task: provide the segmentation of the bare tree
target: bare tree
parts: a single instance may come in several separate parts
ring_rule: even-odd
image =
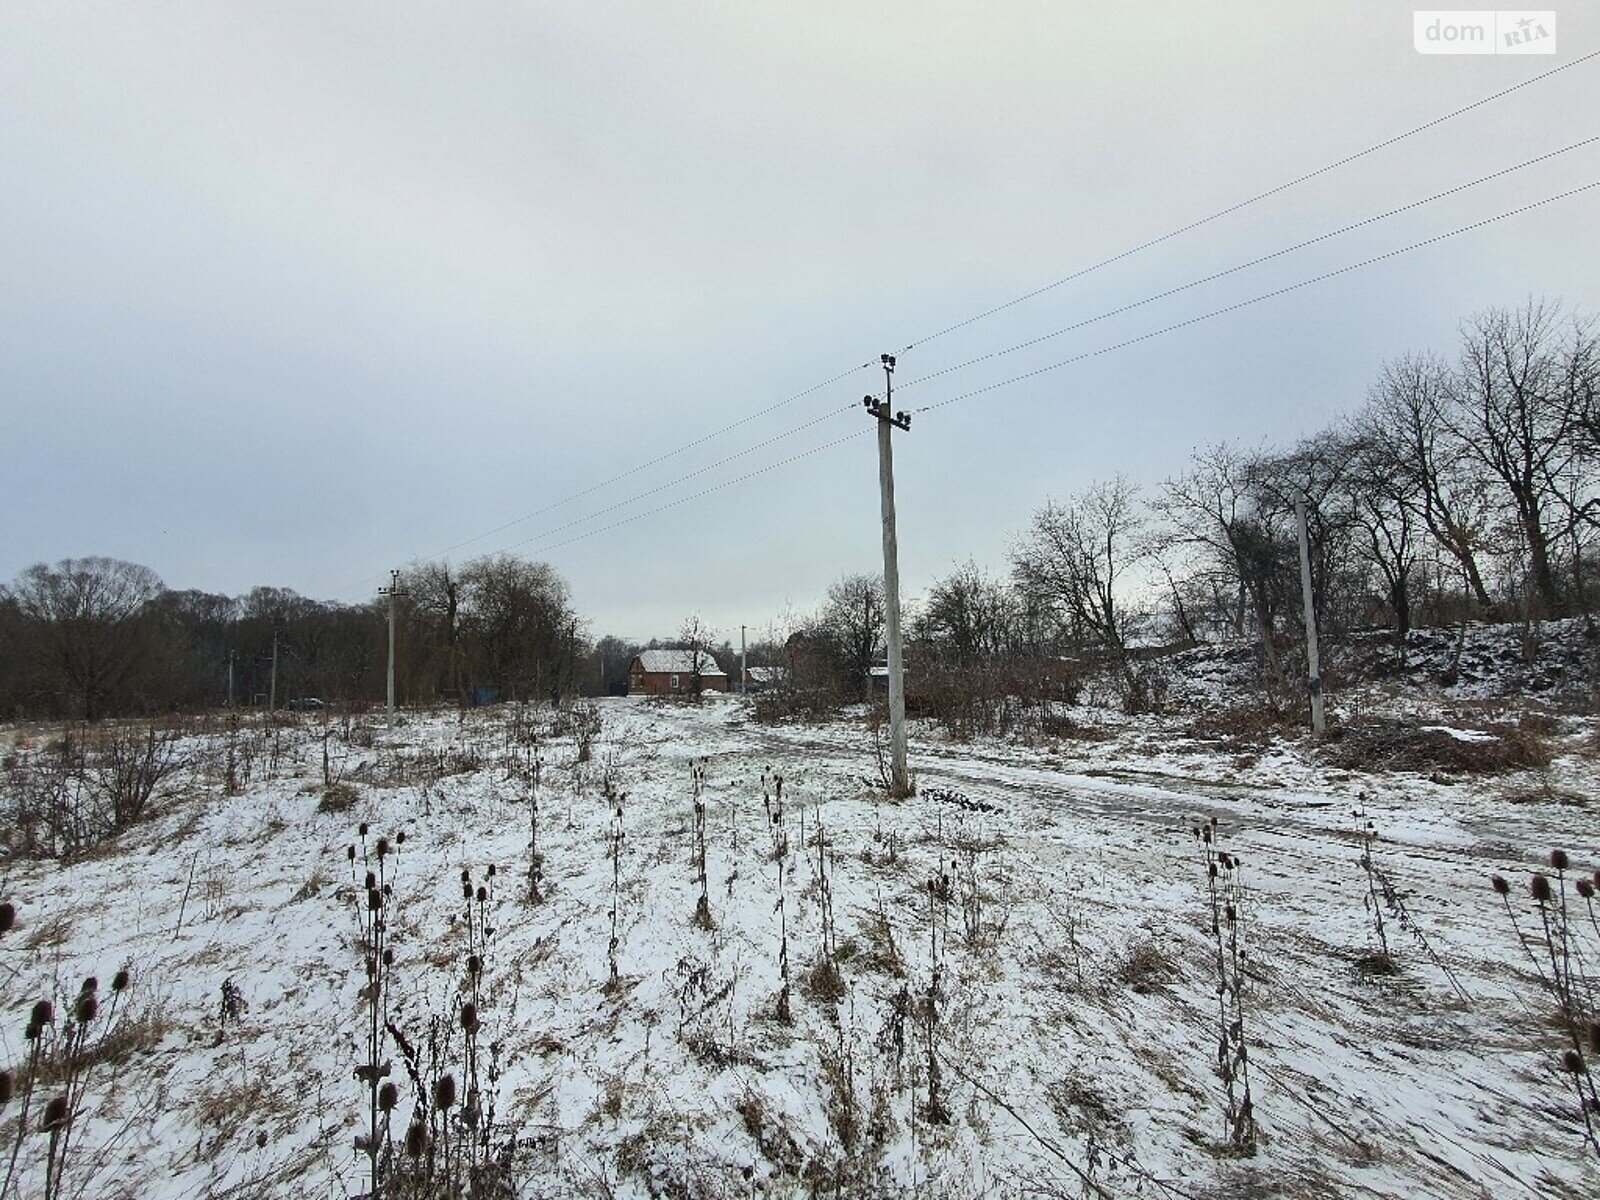
[[[164,590],[158,576],[147,567],[103,557],[61,560],[53,568],[41,563],[30,568],[18,578],[13,591],[21,611],[38,624],[42,634],[39,646],[48,667],[74,699],[85,720],[96,720],[114,694],[129,684],[145,658],[146,643],[136,625],[146,606]]]
[[[555,699],[571,687],[583,649],[579,635],[580,622],[571,608],[567,585],[549,564],[532,562],[509,555],[493,555],[465,563],[459,572],[457,600],[464,663],[474,682],[491,682],[526,697]]]
[[[1457,388],[1449,368],[1437,357],[1415,354],[1386,363],[1351,426],[1363,445],[1363,460],[1367,477],[1389,476],[1390,486],[1456,566],[1466,589],[1484,614],[1494,609],[1478,562],[1484,548],[1490,514],[1486,484],[1480,466],[1448,419]]]
[[[1524,549],[1530,586],[1544,616],[1561,611],[1555,558],[1567,532],[1566,523],[1583,517],[1586,507],[1563,504],[1563,491],[1583,473],[1581,421],[1592,390],[1595,350],[1592,326],[1576,319],[1564,330],[1560,305],[1531,300],[1518,310],[1490,309],[1466,324],[1454,399],[1449,411],[1453,429],[1498,485]]]
[[[410,629],[406,642],[411,648],[408,673],[414,681],[422,682],[426,691],[447,690],[455,695],[459,704],[467,705],[471,698],[464,678],[464,650],[462,634],[462,582],[445,562],[426,562],[411,565],[402,574],[400,586],[409,599],[404,609]]]
[[[1242,636],[1248,616],[1253,620],[1272,685],[1281,688],[1286,680],[1274,642],[1276,613],[1281,606],[1277,581],[1292,560],[1289,544],[1270,511],[1263,508],[1259,485],[1262,454],[1251,455],[1225,443],[1195,452],[1189,472],[1166,481],[1153,506],[1169,526],[1160,542],[1169,550],[1184,549],[1195,558],[1197,568],[1236,592],[1233,629]]]
[[[844,577],[829,588],[826,601],[815,623],[815,631],[831,646],[843,669],[864,690],[870,688],[870,670],[885,650],[885,596],[881,576],[858,574]]]
[[[970,561],[933,585],[916,623],[915,639],[935,648],[959,667],[971,667],[993,662],[1014,650],[1017,632],[1016,603],[1009,591]]]
[[[1418,559],[1418,498],[1405,475],[1392,470],[1392,448],[1372,430],[1353,427],[1337,444],[1349,467],[1340,498],[1347,513],[1349,523],[1357,532],[1355,552],[1381,575],[1393,620],[1397,645],[1403,661],[1407,634],[1412,626],[1412,582]]]
[[[1035,513],[1028,531],[1010,553],[1018,589],[1042,602],[1055,620],[1060,635],[1070,642],[1088,640],[1114,651],[1120,658],[1126,656],[1131,614],[1121,600],[1121,580],[1133,563],[1143,555],[1143,513],[1136,486],[1120,475],[1107,482],[1096,483],[1062,505],[1051,501]]]
[[[689,694],[698,701],[702,692],[704,675],[717,665],[712,647],[715,640],[715,632],[704,623],[697,613],[686,619],[680,631],[680,640],[683,650],[688,654],[690,666]]]

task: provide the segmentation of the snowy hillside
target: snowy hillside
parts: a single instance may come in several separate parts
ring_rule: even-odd
[[[57,1195],[165,1197],[349,1197],[367,1188],[368,1089],[355,1072],[371,1055],[362,943],[366,869],[381,870],[391,950],[378,1057],[397,1089],[392,1113],[379,1119],[379,1157],[401,1173],[478,1171],[482,1194],[561,1196],[935,1195],[1591,1197],[1600,1193],[1600,1157],[1587,1144],[1550,997],[1488,879],[1504,872],[1522,934],[1543,934],[1525,880],[1557,846],[1584,872],[1600,865],[1586,724],[1573,720],[1548,736],[1549,765],[1484,775],[1395,773],[1332,765],[1307,739],[1230,739],[1163,718],[1080,713],[1094,737],[954,745],[917,726],[911,744],[921,795],[900,805],[881,799],[865,724],[758,726],[736,696],[697,705],[602,701],[589,762],[578,763],[581,721],[513,708],[412,717],[398,730],[305,715],[281,729],[190,731],[181,745],[192,764],[157,798],[154,815],[98,849],[63,861],[7,861],[3,888],[17,923],[0,937],[1,1051],[15,1078],[0,1130],[23,1196],[45,1195],[52,1137],[37,1115],[68,1075],[81,1083]],[[77,1069],[62,1050],[83,978],[97,975],[102,999],[124,964],[133,982],[89,1022]],[[49,758],[52,731],[13,730],[12,773]],[[1197,825],[1213,818],[1223,863],[1215,911]],[[46,1047],[27,1133],[15,1132],[32,1046]],[[32,1043],[23,1030],[38,999],[54,1001],[54,1022]],[[1234,1022],[1244,1061],[1219,1074],[1218,1048]],[[534,794],[538,795],[539,903],[529,897]],[[1233,1138],[1246,1094],[1255,1129],[1253,1154]],[[434,1101],[446,1073],[458,1091],[444,1119]],[[421,1096],[427,1137],[405,1142]],[[1575,939],[1589,928],[1568,879]],[[1361,863],[1367,821],[1375,827],[1370,874]],[[1383,915],[1390,959],[1383,959],[1372,902]],[[705,767],[697,818],[694,763]]]

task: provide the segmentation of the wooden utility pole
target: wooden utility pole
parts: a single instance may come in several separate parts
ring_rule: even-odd
[[[912,792],[907,765],[902,642],[901,634],[891,433],[893,428],[910,431],[910,413],[892,411],[892,379],[896,357],[884,353],[880,358],[886,378],[885,397],[880,403],[870,395],[863,398],[864,407],[878,420],[878,440],[889,681],[888,701],[891,742],[890,795],[897,799],[909,796]]]
[[[402,592],[399,583],[400,570],[391,570],[391,587],[379,589],[379,593],[388,597],[388,652],[387,675],[387,722],[390,729],[394,728],[396,723],[395,708],[396,697],[395,676],[396,644],[396,597],[409,593]]]
[[[227,707],[231,710],[235,705],[235,670],[236,650],[229,649]]]
[[[1306,505],[1307,501],[1304,493],[1297,493],[1294,502],[1298,536],[1305,630],[1307,639],[1308,677],[1313,731],[1318,734],[1325,732],[1325,717],[1322,678],[1320,672],[1318,634],[1312,582]]]
[[[269,680],[269,704],[268,709],[269,713],[275,712],[276,704],[276,687],[278,663],[279,632],[275,624],[273,634],[273,638],[271,664]]]
[[[741,633],[740,674],[740,694],[747,694],[747,682],[748,674],[746,636],[746,626],[741,624]]]

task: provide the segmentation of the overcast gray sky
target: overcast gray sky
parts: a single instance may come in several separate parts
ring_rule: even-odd
[[[1600,20],[1589,5],[1558,7],[1557,56],[1421,56],[1412,48],[1412,5],[1385,3],[845,3],[90,3],[9,1],[0,8],[0,580],[37,561],[98,553],[148,564],[171,586],[236,593],[263,582],[330,599],[367,599],[388,568],[450,549],[453,560],[514,546],[559,568],[596,634],[670,635],[693,610],[726,633],[813,605],[841,573],[879,569],[876,462],[870,435],[596,536],[567,540],[866,427],[858,401],[882,376],[862,370],[660,464],[465,546],[457,546],[860,364],[1210,212],[1600,47]],[[1451,343],[1467,313],[1541,293],[1595,311],[1600,192],[1591,192],[1365,270],[921,415],[897,445],[902,571],[912,594],[967,557],[997,567],[1034,507],[1117,471],[1154,486],[1198,445],[1224,439],[1291,441],[1356,403],[1384,357]],[[1596,134],[1597,59],[1295,189],[901,355],[900,384]],[[931,404],[1600,178],[1593,146],[1207,286],[901,392],[903,407]],[[819,416],[811,428],[686,481],[685,475]]]

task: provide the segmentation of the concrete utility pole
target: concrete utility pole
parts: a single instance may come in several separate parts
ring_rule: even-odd
[[[396,699],[395,676],[396,644],[396,598],[407,593],[402,591],[399,584],[400,570],[391,569],[391,587],[379,589],[379,594],[388,596],[388,652],[387,675],[387,723],[389,728],[393,729],[396,723],[395,708]]]
[[[885,374],[885,397],[880,403],[870,396],[863,397],[863,404],[878,421],[878,438],[889,682],[888,700],[891,741],[891,766],[890,795],[898,800],[912,794],[907,764],[902,643],[901,635],[891,433],[893,428],[909,431],[911,418],[908,412],[892,413],[892,378],[896,357],[884,353],[880,358]]]
[[[1308,672],[1313,731],[1318,734],[1325,732],[1325,718],[1322,679],[1320,674],[1318,632],[1313,594],[1306,506],[1308,501],[1303,493],[1297,493],[1294,503],[1296,515],[1304,612],[1304,622],[1307,640]]]
[[[268,709],[269,713],[274,712],[276,707],[276,686],[278,663],[279,632],[275,624],[273,635],[272,654],[269,681],[269,702]]]
[[[746,631],[746,626],[741,623],[740,684],[740,694],[747,694],[748,667],[747,662]]]

